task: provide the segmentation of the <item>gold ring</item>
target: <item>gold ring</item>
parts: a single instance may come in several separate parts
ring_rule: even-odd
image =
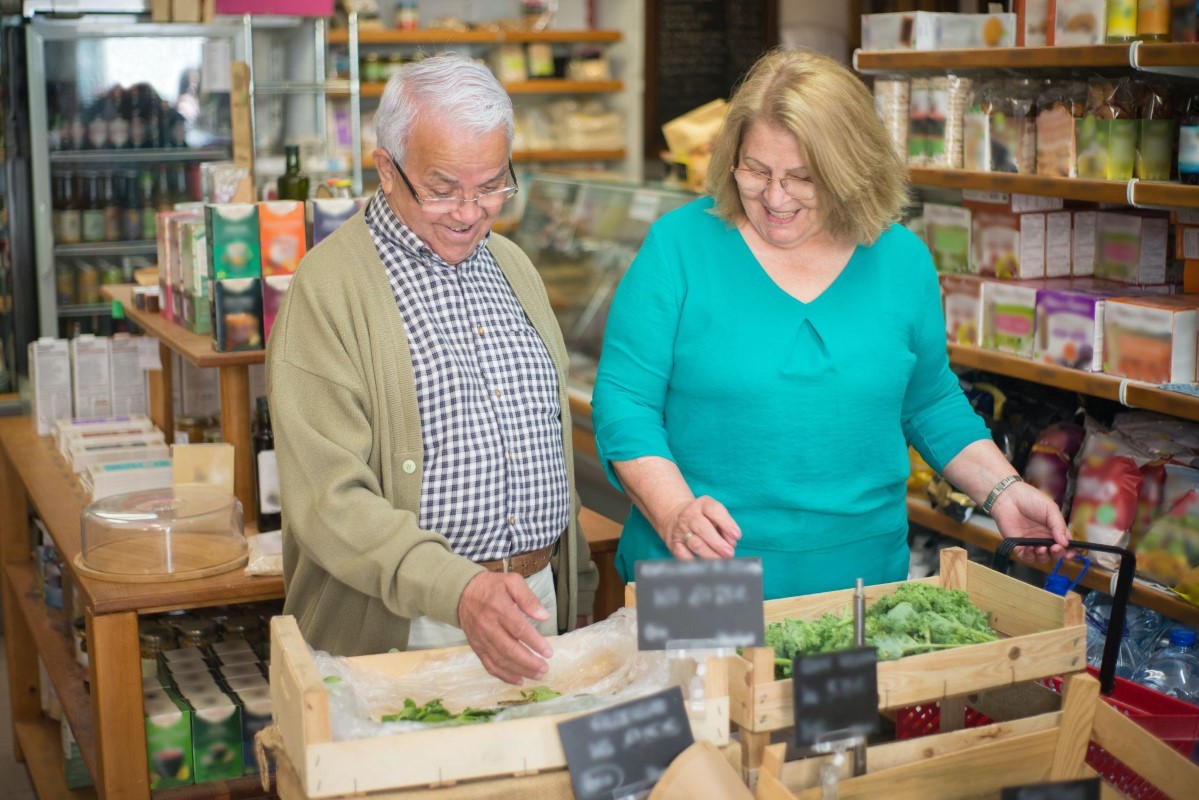
[[[689,546],[688,544],[690,539],[696,535],[691,531],[687,531],[683,537],[682,542],[685,546]]]

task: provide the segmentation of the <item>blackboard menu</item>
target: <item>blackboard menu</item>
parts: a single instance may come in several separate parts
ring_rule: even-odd
[[[645,118],[646,122],[646,156],[655,159],[665,146],[660,127],[680,115],[714,99],[730,97],[733,88],[762,54],[778,44],[777,3],[758,0],[647,0],[647,17]]]
[[[672,647],[733,647],[762,646],[764,642],[763,587],[762,563],[760,557],[682,561],[670,559],[639,561],[635,563],[635,574],[638,620],[638,649],[643,650],[660,650]]]
[[[877,730],[878,720],[877,664],[876,652],[873,647],[861,647],[831,653],[795,657],[792,670],[795,726],[795,744],[805,746],[868,735]]]
[[[1095,778],[1083,779],[1004,788],[1001,793],[1001,800],[1100,800],[1100,778]]]
[[[667,690],[562,723],[557,727],[567,761],[576,800],[609,800],[630,795],[652,787],[675,758],[694,742],[681,691],[677,686]]]

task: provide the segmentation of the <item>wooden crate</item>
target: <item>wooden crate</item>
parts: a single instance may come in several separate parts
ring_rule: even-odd
[[[867,774],[851,778],[852,759],[847,759],[838,769],[837,797],[844,800],[886,797],[890,800],[922,800],[929,797],[950,799],[996,795],[1002,787],[1094,777],[1095,773],[1084,763],[1092,740],[1163,793],[1177,800],[1199,796],[1199,767],[1104,702],[1099,695],[1098,681],[1084,672],[1068,679],[1062,711],[1001,723],[867,748]],[[757,780],[757,800],[821,800],[824,796],[822,768],[831,765],[829,755],[785,763],[785,745],[768,746]],[[1105,783],[1102,798],[1123,796]]]
[[[408,732],[353,741],[332,741],[329,703],[324,684],[293,616],[279,616],[271,620],[271,698],[273,715],[288,759],[307,798],[325,798],[393,789],[442,786],[468,780],[504,776],[520,776],[564,768],[566,764],[556,725],[578,713]],[[688,708],[695,739],[725,746],[729,738],[729,712],[727,659],[711,658],[704,665],[703,685],[705,698],[700,711]],[[418,672],[427,662],[467,648],[381,654],[347,659],[352,665],[401,676]]]
[[[1086,632],[1081,601],[1075,593],[1063,598],[968,561],[963,548],[942,549],[940,576],[916,581],[965,590],[974,604],[989,614],[990,625],[1003,637],[997,641],[907,657],[878,663],[879,710],[888,711],[1049,676],[1085,669]],[[794,726],[792,680],[776,680],[773,648],[745,648],[742,655],[729,658],[730,720],[737,725],[748,779],[759,764],[771,734]],[[764,605],[766,624],[790,618],[813,620],[828,612],[841,613],[852,607],[853,589],[768,601]],[[866,586],[867,606],[882,596],[894,592],[899,583]],[[635,605],[635,592],[631,587],[626,596],[627,604]]]

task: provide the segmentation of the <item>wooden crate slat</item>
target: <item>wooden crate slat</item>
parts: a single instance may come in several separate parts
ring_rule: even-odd
[[[1199,786],[1199,768],[1185,757],[1160,740],[1154,737],[1130,719],[1103,702],[1095,711],[1091,739],[1170,797],[1179,798],[1194,797]]]
[[[1011,578],[981,565],[969,563],[966,589],[973,603],[988,612],[990,625],[1000,633],[1010,637],[1019,636],[1064,626],[1064,602],[1045,602],[1054,596],[1042,589]]]

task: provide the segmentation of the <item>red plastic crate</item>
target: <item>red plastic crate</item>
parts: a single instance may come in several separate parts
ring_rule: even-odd
[[[1195,763],[1199,764],[1199,707],[1185,702],[1127,680],[1117,676],[1112,694],[1103,696],[1103,700]],[[1109,783],[1133,800],[1170,800],[1166,796],[1102,748],[1092,742],[1089,747],[1086,762]],[[901,709],[896,713],[896,739],[907,739],[936,733],[939,729],[939,702]],[[964,727],[976,727],[992,723],[990,719],[967,706]],[[1060,693],[1062,678],[1048,679],[1045,684]],[[1088,666],[1088,671],[1097,678],[1099,671]]]

